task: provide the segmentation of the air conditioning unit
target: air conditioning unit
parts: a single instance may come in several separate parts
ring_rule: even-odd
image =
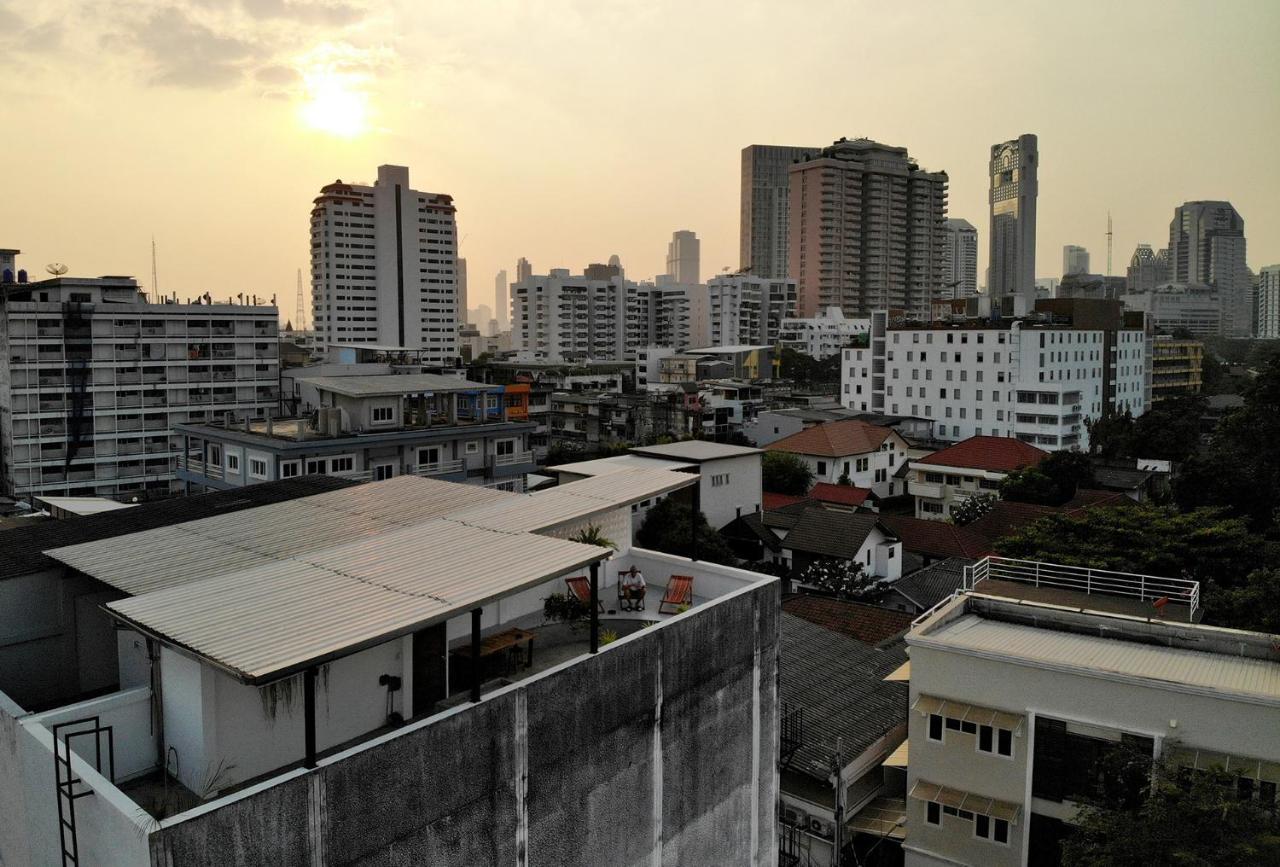
[[[782,823],[789,825],[804,828],[808,827],[809,816],[803,811],[793,807],[784,805],[782,808]]]
[[[829,838],[833,837],[833,824],[816,817],[810,817],[809,822],[809,831],[814,834],[822,837]]]

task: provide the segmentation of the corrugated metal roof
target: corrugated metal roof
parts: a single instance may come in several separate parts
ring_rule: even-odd
[[[702,440],[688,440],[679,442],[657,445],[631,448],[631,454],[649,455],[679,460],[685,460],[697,462],[762,453],[759,449]]]
[[[633,454],[625,454],[611,457],[575,462],[548,467],[548,472],[569,473],[590,476],[602,475],[630,469],[650,469],[671,470],[696,469],[696,465],[691,463]]]
[[[322,390],[355,397],[398,395],[426,392],[446,392],[479,390],[500,391],[502,387],[475,382],[452,376],[437,374],[375,374],[369,375],[299,377],[298,381]]]
[[[412,525],[471,506],[521,498],[515,494],[486,488],[406,475],[383,481],[94,542],[48,550],[48,555],[133,596],[256,566],[266,560],[279,559],[371,536],[381,531]]]
[[[1224,654],[1150,645],[1120,639],[1097,637],[988,619],[968,613],[928,633],[927,638],[961,649],[995,653],[1036,663],[1080,668],[1149,680],[1175,688],[1191,687],[1264,699],[1270,702],[1280,701],[1280,662]]]
[[[498,598],[581,568],[610,555],[607,549],[548,537],[478,528],[443,518],[333,547],[314,555],[280,560],[111,603],[108,608],[125,620],[216,663],[248,683],[264,683],[442,621]]]

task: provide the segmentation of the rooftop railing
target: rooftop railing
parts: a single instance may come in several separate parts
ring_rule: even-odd
[[[964,569],[963,589],[981,591],[978,585],[985,580],[998,580],[1027,584],[1039,588],[1074,591],[1088,594],[1136,599],[1140,602],[1162,603],[1157,608],[1169,603],[1187,606],[1189,621],[1195,621],[1200,605],[1200,585],[1198,581],[1010,558],[989,556]]]

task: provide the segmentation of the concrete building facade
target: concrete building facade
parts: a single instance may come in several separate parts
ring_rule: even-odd
[[[372,186],[337,182],[323,186],[310,215],[313,325],[323,343],[366,343],[426,350],[431,363],[451,365],[457,353],[459,294],[455,208],[451,195],[411,189],[408,167],[388,165],[378,167],[378,179]]]
[[[1169,269],[1171,282],[1184,285],[1208,285],[1217,290],[1222,311],[1221,336],[1244,338],[1251,336],[1253,315],[1252,276],[1246,264],[1246,242],[1244,234],[1244,220],[1232,205],[1225,201],[1193,201],[1177,207],[1170,225],[1169,246]]]
[[[1256,336],[1260,339],[1280,339],[1280,264],[1261,267],[1259,274],[1256,307]]]
[[[868,335],[870,326],[870,319],[846,319],[839,307],[831,306],[809,318],[791,318],[784,320],[777,340],[780,344],[820,360],[840,353],[843,348]]]
[[[1063,276],[1091,273],[1090,268],[1090,257],[1087,249],[1077,245],[1064,245],[1063,250]]]
[[[769,279],[747,274],[733,274],[714,277],[707,284],[709,310],[709,341],[711,345],[756,344],[772,345],[777,342],[784,322],[795,313],[796,301],[796,287],[794,279]]]
[[[1035,296],[1036,214],[1038,190],[1038,143],[1036,135],[1024,134],[1018,138],[992,146],[989,168],[990,184],[989,200],[990,214],[988,292],[993,299],[1022,298],[1023,309],[1011,311],[1020,314],[1030,310]]]
[[[1217,289],[1204,285],[1184,285],[1166,284],[1148,292],[1123,295],[1121,299],[1127,309],[1142,312],[1154,328],[1170,333],[1184,328],[1197,338],[1214,337],[1224,333],[1223,301]]]
[[[1202,370],[1205,345],[1199,340],[1176,339],[1167,335],[1155,335],[1152,344],[1152,374],[1151,393],[1153,402],[1180,397],[1198,395],[1202,389]]]
[[[668,245],[666,273],[672,282],[683,285],[695,285],[701,283],[700,258],[700,241],[694,232],[687,230],[677,230]]]
[[[789,178],[790,220],[788,242],[791,275],[797,280],[799,316],[810,317],[826,307],[839,306],[847,317],[866,317],[879,308],[901,310],[927,320],[931,314],[931,304],[942,288],[947,235],[945,228],[948,180],[945,172],[923,172],[904,148],[887,146],[867,139],[841,140],[805,162],[792,165]]]
[[[944,249],[944,272],[939,300],[946,300],[973,297],[978,294],[977,273],[977,258],[978,240],[976,228],[966,220],[949,218],[945,221],[946,239]]]
[[[771,281],[795,276],[789,271],[788,238],[789,214],[788,175],[791,164],[809,159],[822,148],[761,145],[751,145],[741,150],[740,270]]]
[[[1040,317],[1004,321],[970,320],[963,323],[890,325],[887,312],[873,313],[869,347],[843,349],[840,401],[857,411],[922,417],[937,421],[936,436],[942,441],[956,441],[977,435],[1012,437],[1049,449],[1088,447],[1085,420],[1124,410],[1140,416],[1149,404],[1149,342],[1140,314],[1123,314],[1117,301],[1039,301]]]
[[[177,424],[226,417],[261,418],[275,411],[278,403],[279,352],[277,307],[227,303],[149,303],[132,277],[75,278],[61,277],[36,283],[0,283],[0,492],[21,499],[37,495],[162,496],[176,492],[175,476],[181,444],[173,435]]]
[[[1133,294],[1153,291],[1158,286],[1169,283],[1169,257],[1167,247],[1154,252],[1149,244],[1138,244],[1132,256],[1127,270],[1126,291]]]

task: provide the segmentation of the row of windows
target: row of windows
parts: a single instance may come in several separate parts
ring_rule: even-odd
[[[932,801],[926,804],[926,821],[929,825],[941,827],[943,823],[943,815],[951,816],[957,819],[974,823],[974,836],[1008,846],[1009,838],[1009,825],[1006,820],[987,816],[949,806],[944,806]]]
[[[1004,728],[978,724],[972,721],[930,713],[928,721],[928,740],[945,744],[946,731],[954,731],[969,735],[978,735],[975,747],[977,751],[1009,758],[1013,757],[1013,731]]]

